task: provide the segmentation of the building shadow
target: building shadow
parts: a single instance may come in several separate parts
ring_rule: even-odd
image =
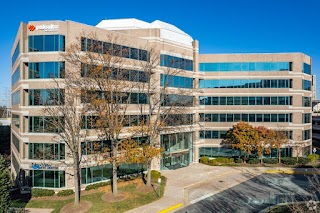
[[[308,197],[309,178],[304,175],[267,174],[262,174],[237,185],[192,204],[180,210],[176,211],[178,213],[228,213],[232,212],[237,213],[255,213],[279,203],[303,201]]]

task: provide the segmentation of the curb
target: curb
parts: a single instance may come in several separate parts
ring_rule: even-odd
[[[270,170],[266,170],[265,173],[268,174],[286,174],[290,175],[295,174],[319,174],[319,172],[315,171],[295,171],[292,169],[287,169],[283,170],[279,169],[268,169]]]

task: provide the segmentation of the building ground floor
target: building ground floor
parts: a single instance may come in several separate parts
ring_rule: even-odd
[[[159,170],[172,170],[188,166],[192,163],[198,163],[201,156],[216,157],[230,157],[237,158],[242,157],[245,153],[226,147],[222,147],[215,144],[211,145],[200,141],[197,136],[197,131],[175,133],[160,135],[160,143],[163,151],[160,157],[155,159],[152,165],[152,169]],[[29,142],[28,146],[29,150],[27,159],[19,159],[15,150],[12,151],[12,176],[20,186],[38,187],[45,188],[52,188],[58,190],[69,188],[73,188],[74,184],[73,172],[72,167],[65,166],[57,161],[41,160],[33,159],[40,154],[39,150],[48,150],[50,146],[44,145],[40,146],[41,143],[36,143],[31,146]],[[86,185],[110,180],[112,177],[112,164],[99,165],[93,163],[87,158],[85,163],[81,164],[81,183],[84,188]],[[118,173],[119,179],[128,175],[134,175],[143,173],[146,169],[145,165],[139,164],[123,164],[118,167]],[[294,148],[290,147],[281,148],[281,156],[286,157],[295,156]],[[277,150],[273,149],[270,154],[265,154],[264,157],[269,158],[277,157]],[[310,152],[310,146],[305,146],[301,155],[306,157]],[[52,146],[61,159],[61,146]]]

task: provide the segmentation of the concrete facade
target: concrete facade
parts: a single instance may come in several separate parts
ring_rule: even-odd
[[[311,123],[303,123],[303,114],[311,113],[311,107],[303,107],[303,97],[312,97],[312,92],[303,89],[303,80],[312,81],[312,76],[302,72],[302,63],[311,64],[311,58],[303,53],[258,54],[199,54],[199,43],[196,39],[189,43],[180,43],[163,36],[163,28],[119,29],[108,30],[71,21],[43,21],[37,22],[21,23],[10,55],[15,55],[17,45],[20,45],[18,57],[12,65],[12,76],[20,66],[20,77],[12,86],[12,96],[20,90],[19,103],[12,105],[12,114],[18,117],[18,125],[12,125],[12,169],[12,174],[15,178],[21,170],[25,171],[25,177],[33,170],[32,163],[55,165],[55,170],[71,172],[71,168],[66,168],[62,163],[42,160],[30,159],[29,143],[53,143],[55,134],[29,132],[30,116],[43,116],[43,106],[33,106],[29,105],[29,89],[43,89],[55,87],[51,78],[41,78],[29,79],[28,75],[29,69],[28,64],[35,62],[50,62],[62,60],[61,51],[47,51],[29,52],[29,36],[42,35],[65,35],[65,50],[73,44],[79,44],[79,38],[94,34],[94,38],[100,41],[110,42],[109,38],[116,38],[120,45],[136,48],[145,49],[154,48],[158,54],[163,54],[191,60],[193,61],[193,71],[180,70],[178,76],[193,78],[193,88],[189,89],[194,97],[194,105],[187,110],[193,114],[193,124],[185,130],[192,133],[191,148],[182,151],[193,156],[183,161],[198,162],[200,154],[200,148],[209,147],[221,147],[221,139],[204,139],[199,137],[199,131],[208,130],[213,131],[228,130],[236,122],[201,122],[199,117],[200,113],[249,113],[283,113],[292,114],[292,120],[288,122],[276,122],[272,123],[256,122],[251,124],[256,125],[261,125],[276,129],[292,131],[292,141],[302,138],[303,131],[311,129]],[[243,105],[216,105],[208,106],[199,104],[199,96],[292,96],[292,105],[267,106],[261,105],[257,106]],[[279,71],[267,72],[263,71],[249,72],[240,71],[216,72],[208,72],[200,71],[199,64],[204,63],[218,63],[221,62],[290,62],[292,66],[292,71]],[[292,79],[292,88],[238,88],[199,88],[199,80],[214,79]],[[159,64],[150,79],[160,85],[160,74],[164,72],[165,68]],[[182,150],[170,152],[170,159],[166,162],[170,165],[177,161],[181,161],[182,157],[178,155]],[[73,186],[73,178],[66,173],[64,186],[54,188],[68,188]],[[139,69],[138,63],[131,59],[127,59],[124,67]],[[153,163],[154,169],[167,169],[165,161],[161,160]],[[128,113],[133,114],[138,110],[135,106],[130,106]],[[303,141],[305,147],[309,147],[311,143],[311,138]],[[68,73],[69,64],[65,62],[65,69]],[[188,38],[188,34],[183,34],[184,38]],[[179,92],[173,88],[172,93]],[[43,170],[51,170],[45,166]],[[177,162],[178,167],[182,162]],[[296,155],[293,149],[292,155]],[[65,161],[71,160],[66,157]]]

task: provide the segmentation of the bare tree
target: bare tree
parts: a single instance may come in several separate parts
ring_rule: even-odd
[[[112,171],[113,175],[112,182],[113,195],[117,195],[118,191],[117,186],[117,169],[120,164],[125,162],[122,154],[118,150],[120,144],[132,137],[129,126],[133,125],[134,122],[139,122],[139,118],[128,115],[128,109],[131,104],[135,104],[140,95],[139,93],[135,92],[135,82],[129,78],[130,69],[124,69],[124,65],[130,66],[130,62],[123,57],[121,57],[124,53],[125,49],[121,49],[117,43],[123,43],[122,38],[111,34],[106,36],[103,40],[108,42],[103,43],[99,41],[94,34],[84,34],[81,39],[82,47],[80,46],[80,42],[71,45],[64,57],[73,67],[78,67],[79,72],[81,69],[81,80],[77,82],[81,91],[82,101],[82,105],[90,114],[91,129],[98,138],[102,140],[106,140],[110,142],[110,148],[103,151],[98,159],[106,163],[112,163]]]
[[[77,107],[79,104],[80,98],[80,94],[77,88],[77,84],[79,80],[78,70],[69,68],[64,80],[58,79],[54,79],[54,89],[47,90],[49,94],[51,102],[42,103],[46,105],[43,111],[44,115],[46,116],[44,120],[45,126],[45,131],[55,133],[53,140],[59,143],[62,143],[66,145],[66,155],[73,160],[69,161],[64,161],[63,163],[67,168],[71,167],[73,171],[74,183],[75,198],[74,205],[78,205],[80,201],[81,181],[80,175],[81,171],[81,167],[80,166],[82,157],[80,149],[81,141],[85,141],[88,131],[82,130],[83,122],[82,115],[85,114],[86,109]]]
[[[297,135],[293,138],[295,139],[289,142],[291,143],[288,143],[288,146],[292,148],[293,148],[293,151],[294,149],[296,156],[296,160],[298,164],[299,156],[300,158],[303,154],[304,148],[305,148],[305,144],[303,142],[301,135]]]

